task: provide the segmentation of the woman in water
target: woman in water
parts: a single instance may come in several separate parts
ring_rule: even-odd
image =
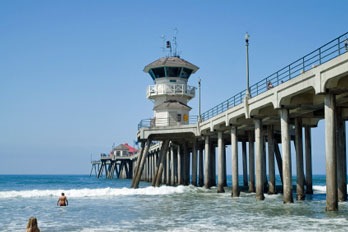
[[[30,217],[28,222],[26,232],[40,232],[40,228],[39,230],[37,220],[35,217]]]

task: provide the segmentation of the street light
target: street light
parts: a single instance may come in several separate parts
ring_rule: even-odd
[[[201,122],[201,78],[198,78],[199,93],[199,112],[198,121]]]
[[[246,90],[246,96],[244,97],[249,98],[250,98],[249,80],[249,64],[248,51],[249,41],[249,37],[248,33],[245,34],[246,50],[246,87],[247,85]]]

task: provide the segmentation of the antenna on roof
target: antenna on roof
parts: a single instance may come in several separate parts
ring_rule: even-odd
[[[174,47],[174,55],[175,57],[178,56],[177,49],[177,39],[176,41],[177,37],[178,30],[175,26],[174,31],[173,41]]]
[[[165,56],[165,44],[166,40],[165,42],[166,37],[163,33],[161,36],[162,40],[162,45],[161,49],[162,49],[163,56]]]

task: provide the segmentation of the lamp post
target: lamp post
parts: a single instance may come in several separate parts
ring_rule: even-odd
[[[198,78],[199,93],[199,112],[198,121],[201,122],[201,78]]]
[[[245,34],[246,48],[246,87],[247,85],[246,89],[246,93],[245,97],[247,98],[250,98],[249,80],[249,62],[248,51],[249,41],[249,37],[248,33]]]

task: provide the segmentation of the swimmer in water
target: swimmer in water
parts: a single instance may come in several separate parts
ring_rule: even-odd
[[[57,202],[57,206],[59,204],[61,206],[68,206],[68,201],[64,193],[61,193],[61,195],[58,200]]]

